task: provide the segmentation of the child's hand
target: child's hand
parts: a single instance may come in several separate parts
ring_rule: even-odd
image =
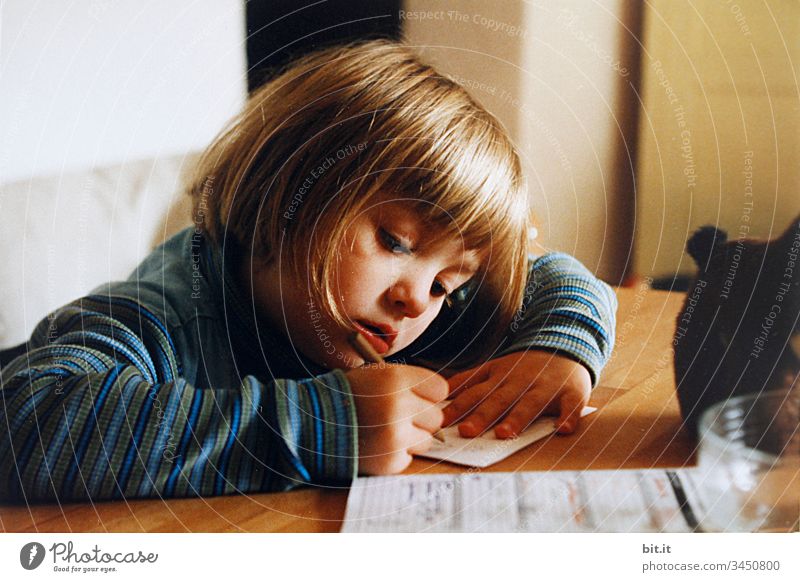
[[[406,468],[412,460],[411,454],[424,452],[430,447],[432,436],[442,425],[443,413],[436,404],[448,396],[448,382],[441,376],[425,368],[403,365],[382,364],[374,367],[370,366],[352,369],[346,372],[355,399],[359,426],[359,471],[366,474],[379,475],[398,473]]]
[[[529,424],[542,414],[559,415],[556,423],[558,434],[571,434],[578,426],[581,410],[588,402],[591,389],[591,376],[585,367],[569,358],[545,351],[530,351],[509,354],[452,376],[448,380],[453,401],[444,411],[444,427],[459,421],[459,434],[464,437],[476,437],[500,421],[495,428],[496,438],[511,438],[522,433]]]

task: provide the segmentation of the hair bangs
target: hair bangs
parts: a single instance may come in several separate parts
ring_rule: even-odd
[[[527,198],[518,156],[496,120],[489,114],[482,115],[473,113],[447,125],[441,136],[406,138],[400,144],[401,151],[389,153],[392,158],[403,160],[392,172],[381,180],[396,187],[394,193],[410,202],[425,221],[433,225],[437,238],[457,238],[463,240],[464,248],[480,250],[494,264],[509,268],[525,247],[528,218]]]

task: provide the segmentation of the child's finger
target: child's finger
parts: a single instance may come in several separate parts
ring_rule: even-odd
[[[418,396],[433,403],[437,403],[446,399],[448,395],[448,386],[444,379],[436,375],[423,382],[416,384],[411,387],[411,391]]]
[[[410,455],[421,454],[430,449],[433,443],[433,438],[432,433],[426,430],[416,430],[414,436],[414,443],[406,449]]]
[[[452,376],[448,379],[448,383],[450,391],[450,397],[453,397],[465,389],[485,381],[488,379],[490,371],[489,366],[489,362],[481,365],[458,373]]]
[[[490,396],[477,406],[458,426],[460,435],[469,438],[478,436],[487,430],[499,420],[507,415],[518,403],[521,396],[519,391],[514,385],[505,385],[493,391]]]
[[[576,430],[580,421],[582,409],[585,405],[585,399],[583,395],[576,391],[568,390],[561,398],[560,404],[561,408],[560,415],[557,424],[557,432],[560,434],[571,434]]]
[[[437,406],[427,406],[422,410],[413,416],[413,425],[418,428],[427,431],[428,433],[432,433],[438,430],[442,427],[443,413]]]
[[[524,395],[520,401],[502,421],[495,428],[495,437],[503,439],[517,437],[535,420],[545,412],[552,401],[550,396],[537,391],[529,391]]]
[[[495,386],[489,383],[484,383],[473,386],[459,394],[443,411],[444,415],[443,426],[448,426],[462,419],[477,406],[489,397]]]

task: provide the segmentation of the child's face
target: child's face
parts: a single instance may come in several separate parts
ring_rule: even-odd
[[[439,313],[448,295],[474,275],[480,264],[480,255],[477,251],[465,249],[460,239],[433,241],[433,233],[407,204],[401,201],[378,203],[358,217],[348,229],[341,246],[332,288],[346,317],[352,325],[343,329],[321,313],[319,306],[310,307],[308,293],[297,293],[308,288],[305,281],[294,282],[284,277],[280,287],[283,303],[272,282],[257,274],[255,280],[257,300],[272,319],[287,327],[295,347],[307,357],[329,368],[353,368],[364,362],[347,340],[353,329],[358,329],[380,354],[385,357],[402,350],[420,336]]]
[[[405,202],[396,201],[380,203],[361,215],[349,230],[340,250],[341,258],[334,287],[346,316],[382,356],[392,355],[409,345],[423,333],[438,314],[450,294],[474,275],[480,264],[478,252],[464,249],[462,240],[456,239],[433,242],[434,234]]]

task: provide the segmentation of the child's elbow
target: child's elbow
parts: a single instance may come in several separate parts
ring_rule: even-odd
[[[6,396],[7,400],[0,405],[0,425],[6,434],[0,440],[0,501],[22,502],[43,501],[56,499],[48,464],[42,452],[43,443],[39,428],[45,421],[40,408],[31,406],[29,400],[10,398]],[[34,415],[37,410],[39,415]]]
[[[38,497],[32,489],[32,483],[26,481],[26,474],[22,469],[15,461],[14,455],[7,454],[7,449],[0,451],[0,501],[7,502],[27,502],[31,501],[33,497]],[[5,445],[1,448],[6,449]]]

